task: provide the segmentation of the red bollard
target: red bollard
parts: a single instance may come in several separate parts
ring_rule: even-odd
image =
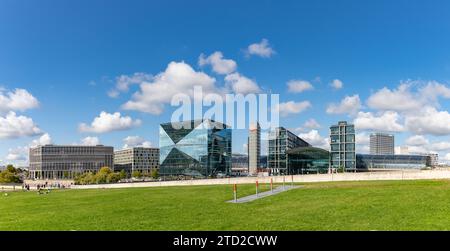
[[[258,197],[258,181],[256,181],[256,197]]]

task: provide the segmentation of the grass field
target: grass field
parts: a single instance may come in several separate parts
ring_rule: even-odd
[[[305,184],[300,188],[244,204],[233,204],[224,202],[233,198],[231,186],[204,186],[182,187],[114,189],[110,190],[75,190],[55,191],[47,195],[38,195],[34,192],[14,192],[0,198],[0,230],[450,230],[450,181],[380,181],[323,183]],[[254,185],[239,185],[239,196],[254,194]]]

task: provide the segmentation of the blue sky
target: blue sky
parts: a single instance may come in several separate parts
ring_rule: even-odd
[[[158,145],[158,124],[169,121],[173,109],[165,104],[163,112],[157,114],[135,109],[124,109],[123,105],[133,99],[133,93],[140,92],[144,81],[129,85],[128,91],[120,91],[116,97],[110,97],[111,91],[117,89],[118,77],[140,73],[145,74],[147,83],[155,83],[152,77],[165,72],[170,62],[191,68],[197,73],[203,73],[216,80],[214,85],[223,87],[227,74],[216,73],[209,64],[199,66],[199,56],[203,53],[206,58],[215,52],[221,52],[224,59],[233,60],[237,66],[233,72],[238,73],[241,81],[250,80],[263,92],[280,93],[280,102],[310,102],[306,109],[294,109],[280,123],[320,146],[325,146],[329,125],[342,119],[357,123],[360,142],[359,151],[367,151],[367,134],[373,131],[390,131],[396,134],[396,146],[407,145],[411,151],[439,151],[442,161],[450,150],[449,78],[450,74],[450,3],[446,1],[350,1],[129,1],[50,1],[0,0],[0,123],[0,163],[26,163],[26,148],[40,141],[58,144],[68,144],[98,140],[103,144],[123,148],[125,137],[134,136],[134,143]],[[103,118],[114,120],[113,113],[120,112],[120,127],[93,128],[91,124],[103,111],[108,114]],[[249,45],[261,43],[264,38],[268,41],[267,47],[275,52],[268,55],[248,54]],[[232,151],[243,152],[247,132],[235,132]],[[290,80],[301,86],[307,82],[313,89],[294,92],[287,87]],[[17,106],[9,107],[1,98],[8,101],[20,99]],[[333,88],[331,84],[335,79],[343,83],[340,89]],[[321,127],[303,125],[313,118]],[[23,90],[32,97],[17,95],[18,90]],[[88,128],[80,131],[80,123],[85,123]]]

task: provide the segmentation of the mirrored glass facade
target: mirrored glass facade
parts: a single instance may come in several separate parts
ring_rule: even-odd
[[[300,147],[287,151],[288,157],[288,174],[300,174],[323,173],[327,173],[329,168],[329,152],[325,150],[320,148],[310,147]]]
[[[185,122],[160,124],[160,174],[166,176],[183,176],[200,177],[215,176],[219,174],[224,174],[229,175],[231,172],[231,149],[232,141],[231,130],[226,125],[210,120],[197,120]]]
[[[269,132],[269,136],[268,163],[268,167],[272,174],[287,174],[288,170],[287,153],[288,150],[298,147],[307,147],[311,145],[305,141],[294,134],[288,130],[282,127],[279,127]]]
[[[394,155],[388,154],[384,155],[376,154],[356,154],[357,162],[357,168],[360,169],[420,169],[428,167],[431,167],[431,157],[427,155]]]

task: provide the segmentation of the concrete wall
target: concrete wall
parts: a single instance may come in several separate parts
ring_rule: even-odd
[[[74,185],[70,188],[81,189],[119,188],[142,187],[157,187],[180,186],[205,185],[241,184],[254,184],[257,179],[259,183],[269,183],[272,178],[274,183],[282,183],[284,178],[285,183],[294,182],[300,182],[304,183],[315,182],[346,181],[382,180],[408,180],[431,179],[450,179],[450,170],[415,170],[413,171],[402,171],[380,172],[352,173],[328,174],[295,175],[291,176],[254,177],[239,177],[235,178],[213,179],[191,180],[172,181],[152,182],[128,183],[93,185]]]

